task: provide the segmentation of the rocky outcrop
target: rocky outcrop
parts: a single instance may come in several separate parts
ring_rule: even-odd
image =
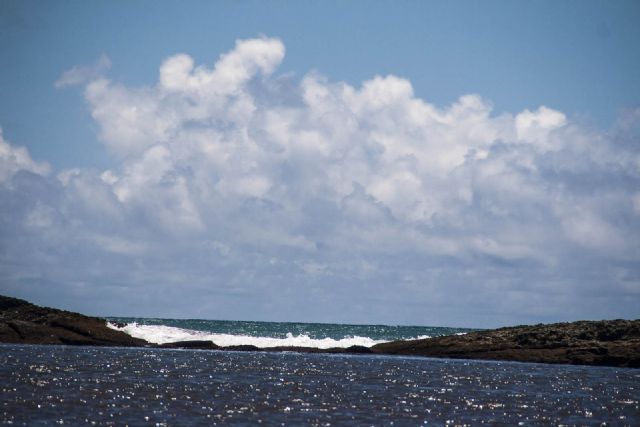
[[[37,306],[20,299],[0,296],[0,342],[28,344],[56,344],[122,346],[144,346],[162,348],[244,351],[288,351],[308,353],[336,353],[421,356],[448,358],[496,360],[629,367],[640,368],[640,320],[579,321],[570,323],[542,324],[531,326],[520,326],[473,332],[463,335],[455,335],[408,341],[397,341],[375,345],[371,348],[356,346],[345,348],[324,349],[301,347],[284,347],[262,348],[249,345],[220,347],[210,341],[187,341],[156,345],[107,327],[105,320],[66,311]]]
[[[542,324],[530,326],[520,326],[473,332],[463,335],[446,336],[420,340],[391,342],[375,345],[371,349],[374,353],[452,358],[502,360],[529,362],[634,367],[640,367],[640,320],[609,320],[605,321],[581,321],[568,323]]]
[[[28,344],[57,344],[119,346],[139,346],[148,345],[146,341],[132,337],[122,332],[109,328],[104,319],[86,316],[76,313],[50,308],[37,306],[21,299],[0,296],[0,342]]]

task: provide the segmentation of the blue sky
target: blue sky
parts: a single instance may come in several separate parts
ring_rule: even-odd
[[[638,139],[640,48],[640,7],[637,2],[409,2],[3,2],[0,6],[0,126],[2,130],[0,256],[1,291],[42,303],[98,314],[488,326],[527,322],[637,316],[640,303],[640,193]]]

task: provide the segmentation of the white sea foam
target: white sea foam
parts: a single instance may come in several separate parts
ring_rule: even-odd
[[[160,325],[143,325],[131,322],[122,328],[108,322],[109,327],[126,333],[134,337],[143,339],[152,343],[161,344],[180,341],[199,340],[209,340],[219,346],[252,345],[261,348],[281,346],[313,347],[322,349],[331,348],[345,348],[355,345],[369,347],[379,343],[388,342],[384,340],[376,340],[366,337],[356,336],[343,338],[338,340],[330,338],[316,339],[312,338],[307,335],[299,335],[287,334],[285,338],[263,337],[214,333]]]
[[[430,338],[432,338],[432,336],[428,335],[421,335],[416,337],[407,339],[408,340],[420,340]]]

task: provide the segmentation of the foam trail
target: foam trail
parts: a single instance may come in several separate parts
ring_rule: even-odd
[[[126,333],[136,338],[140,338],[152,343],[161,344],[179,341],[200,340],[209,340],[219,346],[252,345],[261,348],[283,346],[312,347],[323,349],[332,348],[345,348],[355,345],[369,347],[379,343],[388,342],[384,340],[375,340],[368,337],[355,336],[342,338],[338,340],[330,338],[316,339],[312,338],[307,335],[300,335],[294,336],[289,332],[285,338],[261,337],[242,335],[220,334],[160,325],[141,325],[134,322],[121,327],[108,323],[109,327]]]

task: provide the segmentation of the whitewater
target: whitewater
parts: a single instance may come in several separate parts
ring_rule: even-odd
[[[250,345],[260,348],[283,346],[310,347],[322,349],[333,348],[346,348],[354,345],[368,347],[385,342],[399,340],[418,339],[457,333],[467,333],[468,329],[440,327],[373,325],[325,324],[280,322],[255,322],[184,319],[109,318],[109,327],[156,344],[162,344],[181,341],[210,341],[221,347],[244,345]]]
[[[386,340],[376,340],[366,337],[347,337],[337,340],[330,338],[314,339],[306,335],[294,335],[288,332],[285,338],[265,337],[242,335],[220,334],[191,330],[168,326],[140,325],[136,323],[129,324],[123,327],[118,327],[110,322],[109,326],[137,338],[141,338],[151,343],[160,344],[182,341],[198,340],[211,341],[219,346],[251,345],[262,348],[281,346],[292,346],[315,347],[323,349],[330,348],[345,348],[355,345],[370,347]]]

